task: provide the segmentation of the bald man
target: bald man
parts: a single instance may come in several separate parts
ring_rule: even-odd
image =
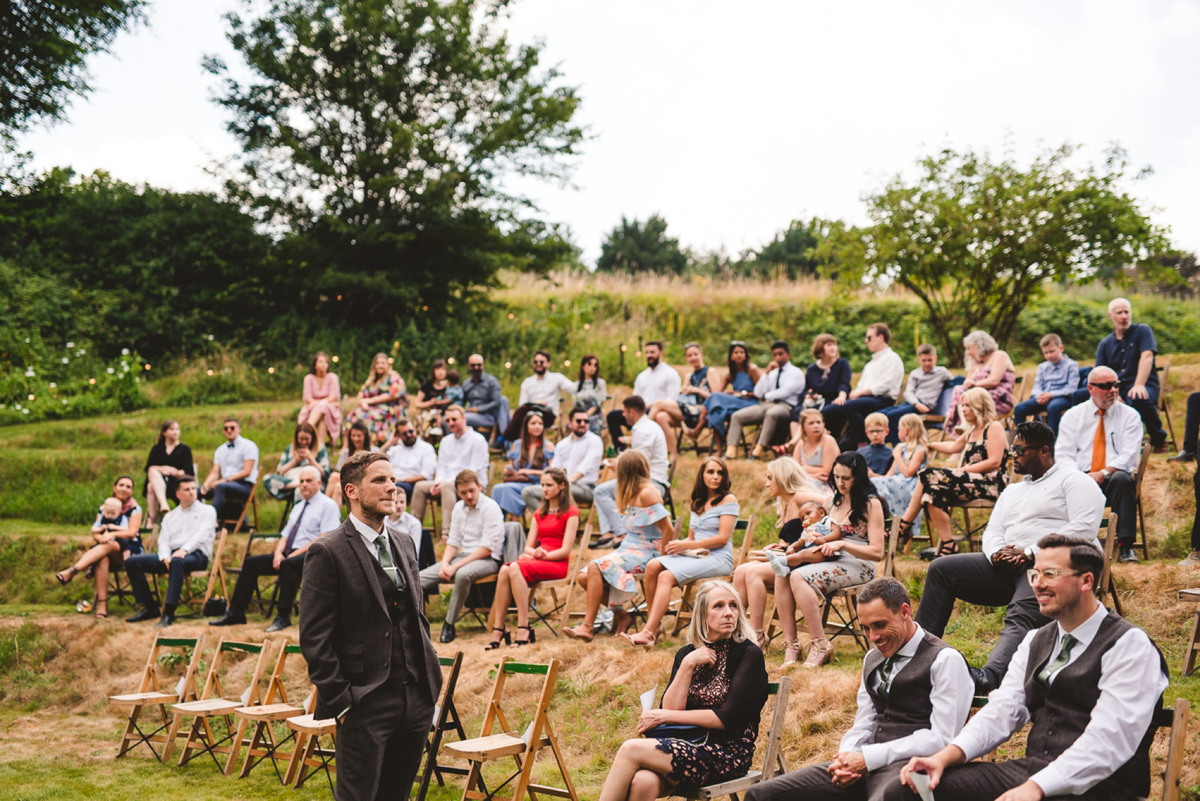
[[[502,393],[500,384],[494,376],[484,371],[485,362],[482,354],[474,353],[468,357],[467,364],[468,377],[463,384],[464,394],[464,402],[467,424],[473,428],[489,428],[496,424],[500,412]]]
[[[1134,408],[1120,401],[1118,375],[1112,368],[1095,367],[1089,374],[1087,388],[1089,400],[1070,409],[1063,415],[1055,448],[1055,461],[1069,464],[1086,473],[1100,486],[1111,509],[1118,515],[1117,531],[1120,562],[1137,562],[1132,546],[1136,529],[1135,475],[1139,459],[1142,440],[1142,419]]]

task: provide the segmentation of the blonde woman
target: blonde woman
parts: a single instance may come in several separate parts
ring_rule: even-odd
[[[698,591],[687,644],[677,652],[667,688],[661,699],[660,708],[643,712],[637,724],[640,736],[621,745],[599,795],[600,801],[647,801],[668,795],[685,795],[700,787],[745,775],[751,767],[761,714],[769,689],[763,653],[752,640],[749,623],[734,588],[723,580],[705,583]]]
[[[779,543],[767,546],[766,551],[782,550],[799,539],[803,531],[803,517],[806,506],[811,507],[808,482],[800,465],[790,457],[784,457],[767,463],[766,489],[775,501],[776,526],[779,530]],[[734,586],[747,612],[756,642],[765,652],[768,640],[762,627],[769,586],[773,586],[776,576],[768,561],[748,560],[734,570]]]
[[[382,444],[391,434],[405,405],[405,383],[401,376],[392,368],[385,353],[379,352],[373,357],[369,375],[359,391],[355,407],[346,415],[346,428],[360,422],[368,428],[373,444]]]
[[[918,474],[920,486],[916,490],[900,524],[900,539],[912,537],[913,524],[924,503],[929,503],[929,521],[937,535],[939,546],[921,554],[927,558],[957,553],[957,542],[951,539],[950,507],[955,504],[978,499],[996,500],[1005,486],[1008,453],[1006,433],[997,419],[996,407],[989,390],[975,386],[964,393],[961,400],[962,419],[967,429],[953,441],[930,443],[928,450],[945,454],[964,453],[959,468],[925,467]]]
[[[902,416],[898,423],[898,430],[901,441],[893,450],[892,464],[885,476],[876,476],[871,479],[879,496],[887,502],[889,510],[907,509],[919,482],[918,476],[921,469],[927,463],[930,443],[924,422],[919,414],[911,413]],[[914,523],[914,532],[919,530],[920,514]]]
[[[660,553],[662,539],[672,534],[672,524],[659,490],[650,479],[649,463],[642,453],[629,449],[618,458],[615,499],[618,512],[625,517],[626,535],[616,551],[591,562],[580,578],[580,583],[586,594],[585,616],[581,625],[563,630],[568,637],[589,642],[594,638],[593,625],[601,603],[618,606],[638,591],[638,578],[645,572],[646,564]],[[629,623],[630,616],[622,610],[615,610],[614,633],[622,633]]]

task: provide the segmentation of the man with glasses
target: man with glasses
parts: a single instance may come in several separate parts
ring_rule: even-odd
[[[1113,368],[1096,367],[1089,373],[1087,388],[1090,400],[1067,411],[1062,417],[1055,452],[1057,460],[1087,474],[1101,489],[1109,505],[1117,516],[1118,562],[1138,562],[1133,547],[1136,531],[1136,487],[1135,476],[1142,446],[1142,420],[1137,411],[1119,400],[1119,378]]]
[[[382,448],[393,467],[397,487],[402,490],[407,502],[411,500],[415,485],[419,482],[433,480],[437,465],[437,454],[432,445],[420,438],[411,421],[403,417],[397,424],[394,433]]]
[[[258,477],[259,463],[259,449],[255,443],[241,436],[240,422],[234,418],[226,418],[223,422],[223,432],[227,442],[218,447],[214,453],[212,469],[199,490],[199,498],[211,501],[221,522],[230,518],[225,512],[225,500],[230,497],[244,500],[248,498]]]
[[[468,377],[463,384],[465,409],[467,423],[470,427],[488,429],[495,425],[499,419],[502,401],[502,392],[499,380],[484,370],[485,363],[482,354],[474,353],[468,357],[467,365]]]
[[[865,417],[871,413],[884,410],[892,406],[902,390],[905,378],[903,359],[890,347],[891,331],[885,323],[875,323],[868,326],[865,341],[872,354],[871,359],[863,366],[859,381],[846,402],[840,405],[835,403],[826,404],[822,410],[827,429],[835,438],[840,436],[839,445],[843,452],[856,450],[865,439]]]
[[[1038,540],[1049,530],[1100,549],[1097,534],[1106,499],[1096,483],[1067,464],[1055,462],[1055,437],[1047,425],[1036,420],[1018,425],[1011,451],[1015,473],[1026,476],[1023,482],[1009,484],[998,498],[982,538],[982,552],[940,556],[930,564],[915,622],[935,636],[943,636],[956,600],[989,607],[1007,606],[1004,626],[983,668],[970,668],[978,694],[985,695],[999,685],[1018,646],[1029,631],[1047,623],[1023,574],[1036,557]]]
[[[1014,654],[1009,673],[985,705],[947,746],[931,756],[912,758],[901,771],[901,782],[915,789],[913,773],[924,773],[937,801],[1021,801],[1046,798],[1073,798],[1087,801],[1144,798],[1150,794],[1150,750],[1163,692],[1168,685],[1167,664],[1147,634],[1103,607],[1096,598],[1104,563],[1102,552],[1069,536],[1051,535],[1039,540],[1036,562],[1026,575],[1042,614],[1056,622],[1027,634]],[[995,762],[973,762],[1007,741],[1030,721],[1025,757]]]
[[[521,438],[525,416],[531,411],[537,411],[541,414],[546,427],[551,428],[555,421],[561,395],[572,396],[576,385],[563,374],[549,370],[551,359],[550,353],[542,349],[535,352],[533,363],[534,374],[526,378],[521,385],[517,408],[513,411],[511,420],[503,435],[506,441],[511,442]]]
[[[771,346],[773,365],[771,369],[760,377],[754,388],[754,393],[761,403],[757,405],[739,409],[731,415],[725,458],[729,460],[736,458],[737,448],[742,439],[742,428],[748,425],[760,425],[758,436],[750,457],[757,460],[772,445],[777,431],[786,430],[789,424],[793,408],[800,403],[805,387],[805,373],[790,362],[791,352],[787,342],[778,339]]]

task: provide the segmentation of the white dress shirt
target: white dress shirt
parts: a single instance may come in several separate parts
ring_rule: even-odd
[[[1027,475],[1022,482],[1009,484],[998,497],[982,538],[982,550],[989,559],[1003,546],[1012,546],[1024,551],[1027,547],[1037,551],[1036,542],[1049,533],[1056,533],[1091,543],[1101,549],[1097,535],[1106,502],[1104,493],[1093,479],[1075,469],[1073,465],[1057,462],[1036,481]]]
[[[198,550],[210,559],[216,530],[217,514],[215,507],[198,501],[185,509],[181,504],[166,514],[162,522],[158,539],[157,554],[163,561],[169,560],[172,553],[181,549],[188,553]]]
[[[294,550],[311,543],[323,534],[328,533],[338,528],[341,524],[340,511],[338,504],[325,494],[318,492],[311,499],[294,505],[282,530],[282,536],[286,542],[295,523],[300,521],[300,527],[292,544]]]
[[[503,513],[499,505],[491,498],[481,493],[474,507],[469,507],[460,499],[454,507],[447,545],[457,547],[457,555],[468,555],[481,547],[490,549],[493,560],[502,560],[505,536]]]
[[[1169,682],[1161,672],[1158,652],[1146,634],[1136,627],[1125,633],[1101,658],[1100,695],[1084,733],[1055,760],[1030,778],[1042,789],[1046,797],[1079,795],[1110,775],[1132,757],[1151,721],[1156,704]],[[990,694],[987,703],[951,743],[960,747],[969,761],[987,753],[1010,738],[1030,720],[1024,688],[1031,641],[1038,630],[1029,631],[1015,653],[1000,687]],[[1077,640],[1064,667],[1076,661],[1091,643],[1108,611],[1101,605],[1089,619],[1070,632]],[[1057,633],[1051,659],[1059,653],[1064,630],[1055,622]],[[1048,678],[1052,685],[1059,671]]]
[[[1091,471],[1094,438],[1100,418],[1098,408],[1090,397],[1087,401],[1069,409],[1061,418],[1055,449],[1056,461],[1067,463],[1086,473]],[[1139,460],[1143,434],[1141,417],[1135,409],[1118,400],[1104,415],[1106,467],[1135,474]]]
[[[664,485],[668,484],[669,474],[669,455],[664,433],[659,425],[650,419],[648,415],[644,415],[632,426],[630,447],[644,454],[648,459],[651,479]]]
[[[406,536],[413,542],[415,550],[419,557],[421,547],[422,535],[422,524],[413,515],[406,511],[396,520],[390,516],[385,519],[385,526],[390,532],[400,536]]]
[[[799,403],[805,387],[805,372],[789,362],[784,364],[782,368],[776,367],[762,375],[755,386],[754,393],[760,400],[785,402],[794,407]]]
[[[842,738],[839,751],[862,752],[868,772],[916,756],[933,753],[944,747],[961,729],[969,714],[974,692],[974,684],[962,655],[953,648],[944,648],[937,654],[930,669],[932,683],[930,727],[888,742],[870,743],[876,724],[877,713],[866,686],[868,680],[878,687],[879,671],[873,671],[873,676],[862,676],[857,696],[857,713],[853,726]],[[918,625],[915,634],[897,653],[898,659],[892,670],[893,679],[906,668],[915,655],[925,633]]]
[[[870,395],[895,399],[900,395],[905,379],[905,372],[902,358],[889,346],[875,352],[863,368],[855,390],[866,390]]]
[[[675,400],[680,393],[682,386],[682,380],[678,372],[664,361],[660,361],[654,368],[646,368],[637,375],[633,387],[633,394],[642,397],[648,407],[660,400]]]
[[[388,449],[386,454],[393,468],[394,474],[398,480],[415,475],[420,475],[427,480],[432,480],[436,471],[438,457],[432,445],[418,437],[411,447],[399,442]]]
[[[518,405],[537,404],[556,410],[559,404],[560,393],[572,396],[577,385],[561,373],[548,371],[541,376],[532,375],[523,380],[520,388]]]
[[[486,489],[488,480],[487,473],[489,458],[487,440],[479,433],[468,427],[460,438],[452,434],[443,438],[440,443],[434,480],[440,482],[453,481],[460,471],[466,469],[473,470],[478,476],[481,487]]]
[[[595,485],[598,480],[604,448],[602,438],[588,430],[581,438],[572,433],[560,440],[557,444],[551,466],[563,469],[569,478],[576,473],[582,473],[579,483]]]
[[[246,460],[253,460],[253,464],[250,474],[244,478],[252,483],[257,480],[259,465],[259,449],[255,443],[239,435],[232,443],[225,442],[215,450],[213,460],[219,467],[222,482],[242,470]]]

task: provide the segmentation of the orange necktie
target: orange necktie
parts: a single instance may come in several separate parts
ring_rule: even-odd
[[[1103,469],[1106,465],[1106,443],[1104,421],[1104,409],[1097,409],[1099,418],[1093,443],[1093,448],[1091,472],[1095,472]]]

